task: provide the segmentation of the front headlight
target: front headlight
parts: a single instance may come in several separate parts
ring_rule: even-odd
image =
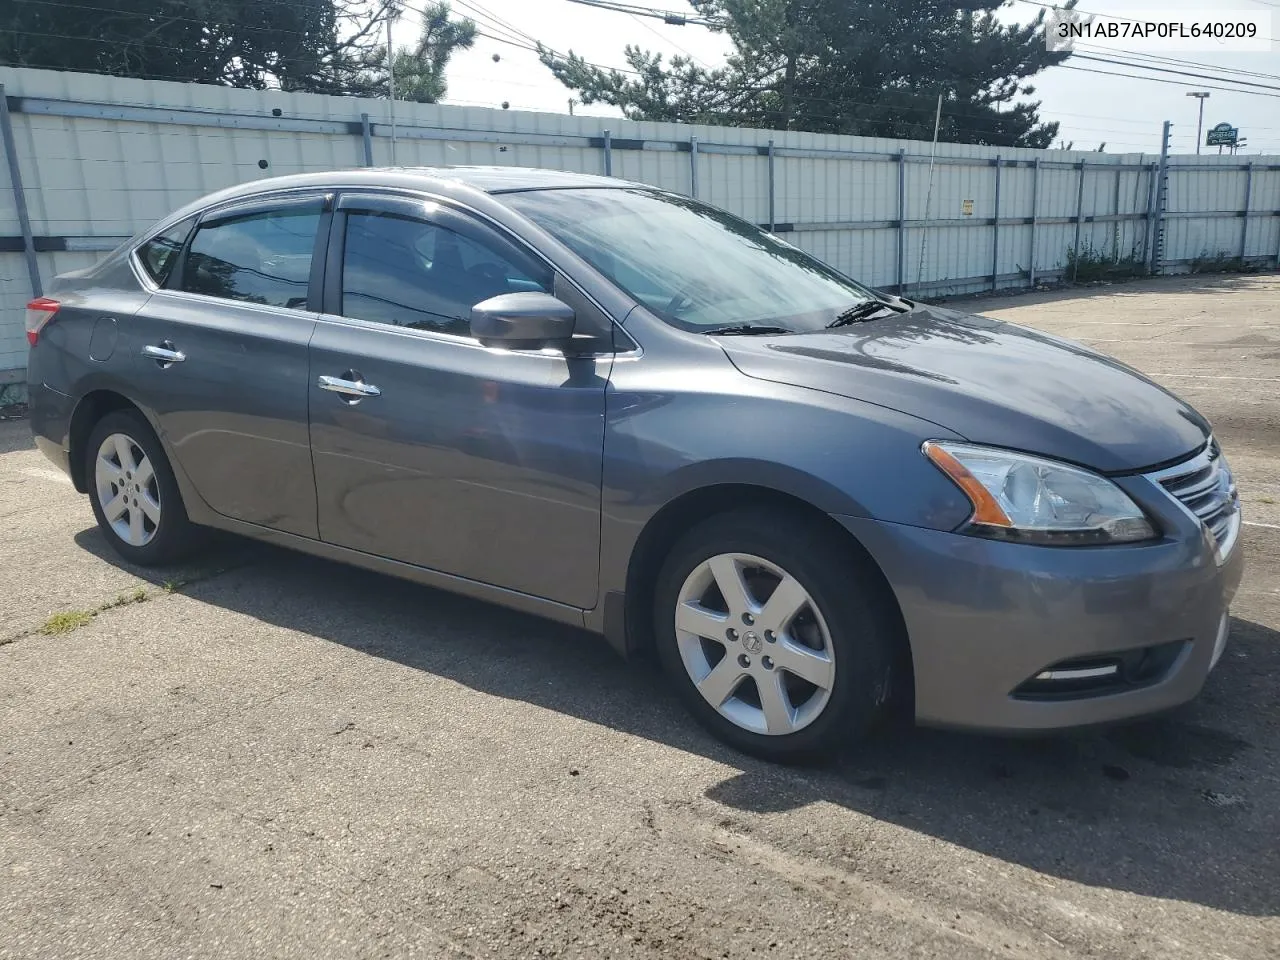
[[[1115,483],[1097,474],[1068,464],[1001,449],[947,441],[927,441],[922,448],[925,455],[963,490],[975,509],[965,532],[992,538],[1053,545],[1079,545],[1133,542],[1155,538],[1155,530],[1141,509]]]

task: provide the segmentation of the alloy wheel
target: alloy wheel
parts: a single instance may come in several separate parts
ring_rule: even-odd
[[[829,630],[816,603],[798,580],[774,563],[750,554],[725,552],[699,563],[687,576],[679,592],[674,616],[677,642],[682,663],[702,697],[730,722],[753,733],[780,736],[797,732],[817,720],[829,701],[835,681],[834,649]]]
[[[159,486],[153,465],[138,443],[124,433],[112,433],[103,440],[96,455],[94,467],[95,486],[103,515],[114,533],[126,544],[136,547],[144,546],[156,536],[162,518]]]

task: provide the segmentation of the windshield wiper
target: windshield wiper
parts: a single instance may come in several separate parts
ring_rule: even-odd
[[[795,332],[790,329],[774,325],[743,323],[712,328],[702,331],[705,335],[765,335],[788,334]]]
[[[827,324],[827,329],[835,328],[868,320],[882,310],[895,310],[891,305],[877,299],[859,301],[843,311]]]

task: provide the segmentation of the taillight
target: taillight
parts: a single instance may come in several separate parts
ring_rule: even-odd
[[[26,308],[25,323],[27,339],[31,346],[35,346],[38,340],[40,331],[51,321],[60,307],[59,301],[45,297],[39,297],[30,301]]]

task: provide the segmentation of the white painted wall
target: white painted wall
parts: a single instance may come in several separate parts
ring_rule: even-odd
[[[1155,157],[940,144],[939,160],[970,159],[972,163],[938,163],[930,174],[928,143],[805,133],[653,123],[434,105],[397,104],[399,165],[504,164],[604,173],[604,152],[587,138],[682,142],[698,137],[698,196],[755,222],[768,222],[768,159],[755,153],[773,140],[777,148],[881,155],[857,157],[778,156],[775,160],[775,221],[796,226],[785,238],[871,285],[891,287],[898,278],[898,229],[820,229],[824,224],[898,220],[898,151],[917,161],[906,164],[906,219],[938,221],[931,228],[907,227],[903,271],[908,284],[924,283],[935,294],[989,289],[994,271],[1001,286],[1022,286],[1033,258],[1031,225],[1001,224],[995,259],[993,227],[973,224],[995,216],[995,158],[1023,163],[1000,171],[1000,217],[1030,219],[1036,172],[1029,163],[1086,163],[1082,206],[1084,217],[1147,212],[1150,173],[1132,167],[1156,162]],[[102,249],[142,229],[181,204],[224,186],[269,176],[363,165],[362,112],[374,125],[373,164],[391,163],[387,102],[0,67],[33,234]],[[1173,157],[1168,207],[1172,214],[1243,211],[1247,175],[1243,170],[1203,169],[1221,163],[1254,161],[1246,255],[1276,259],[1280,246],[1280,158],[1211,157]],[[32,294],[22,253],[0,251],[0,377],[25,365],[22,307]],[[1240,254],[1244,219],[1172,217],[1167,224],[1165,259],[1174,263],[1205,254]],[[614,149],[612,174],[689,194],[692,188],[692,153],[669,144],[667,149]],[[1039,171],[1035,208],[1037,218],[1074,217],[1080,193],[1080,170],[1048,165]],[[1081,224],[1081,242],[1103,250],[1144,251],[1145,220]],[[1075,237],[1075,224],[1039,224],[1034,231],[1034,266],[1039,276],[1062,269]],[[20,233],[7,164],[0,155],[0,242],[12,247]],[[101,252],[43,252],[37,256],[43,278],[89,265]],[[742,154],[710,153],[708,145],[739,145]]]

